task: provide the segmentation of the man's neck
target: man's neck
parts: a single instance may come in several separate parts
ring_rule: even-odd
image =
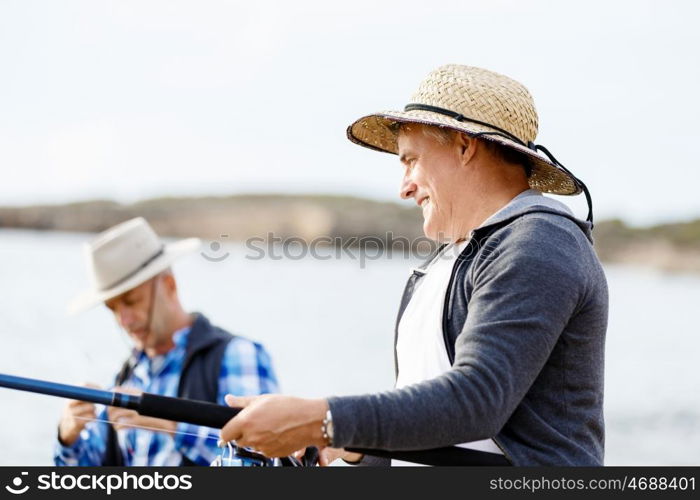
[[[186,312],[180,308],[174,320],[171,328],[171,332],[170,337],[172,337],[176,332],[192,325],[194,321],[194,317]]]
[[[176,315],[169,329],[169,333],[162,342],[152,347],[148,347],[144,349],[145,354],[150,358],[167,353],[175,347],[174,336],[177,332],[192,325],[195,318],[181,309]]]
[[[517,196],[528,189],[529,186],[524,187],[518,186],[505,189],[495,194],[491,195],[475,209],[465,210],[466,216],[457,222],[461,222],[460,227],[453,230],[451,241],[459,242],[469,238],[472,232],[479,227],[488,219],[507,205]]]

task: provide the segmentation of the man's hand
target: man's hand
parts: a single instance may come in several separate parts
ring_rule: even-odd
[[[343,449],[326,447],[319,450],[318,464],[323,467],[328,466],[336,460],[338,459],[342,459],[350,463],[359,462],[363,457],[363,455],[357,453],[349,452]],[[295,458],[301,459],[307,449],[302,449],[294,453]]]
[[[136,411],[123,408],[112,407],[108,407],[107,411],[109,419],[115,429],[119,430],[132,427],[137,427],[144,428],[158,432],[163,432],[172,435],[176,432],[177,423],[173,421],[151,417],[141,416]]]
[[[70,400],[64,408],[59,425],[59,441],[65,446],[72,446],[77,440],[81,432],[89,421],[96,419],[95,405],[91,403],[74,400]],[[99,388],[99,386],[92,384],[84,384],[84,387]]]
[[[305,399],[279,395],[266,395],[250,397],[235,397],[227,394],[226,403],[232,407],[245,408],[240,413],[226,424],[220,433],[223,441],[236,441],[237,445],[252,448],[269,457],[281,457],[291,455],[297,450],[313,445],[322,448],[327,444],[322,435],[321,428],[328,406],[326,399]]]
[[[132,427],[142,427],[159,432],[163,432],[172,435],[176,432],[177,423],[173,421],[152,417],[142,416],[133,410],[111,406],[107,408],[108,418],[116,430]],[[136,395],[140,395],[143,391],[129,387],[116,387],[114,392]]]
[[[327,466],[339,458],[351,463],[358,462],[363,458],[363,455],[358,453],[349,452],[344,449],[330,448],[325,448],[319,452],[319,466]]]

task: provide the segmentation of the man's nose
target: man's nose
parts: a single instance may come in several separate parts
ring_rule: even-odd
[[[407,174],[403,177],[400,189],[400,197],[403,199],[407,199],[413,197],[416,191],[417,187],[415,183],[412,179],[410,175]]]

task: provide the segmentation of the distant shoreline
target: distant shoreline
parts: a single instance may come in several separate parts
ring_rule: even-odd
[[[365,240],[372,239],[376,242],[404,238],[412,242],[425,241],[422,230],[422,216],[419,209],[394,203],[347,196],[274,194],[248,194],[243,195],[212,197],[176,197],[151,199],[131,204],[121,204],[107,199],[66,204],[13,207],[0,207],[0,228],[95,233],[136,216],[144,216],[160,235],[174,237],[197,236],[207,240],[244,241],[251,237],[266,238],[271,234],[280,238],[300,238],[307,242],[317,238],[329,238],[333,241]],[[633,228],[616,219],[597,222],[594,231],[595,249],[603,262],[637,265],[666,271],[700,273],[700,219],[687,222],[663,224],[642,228]]]

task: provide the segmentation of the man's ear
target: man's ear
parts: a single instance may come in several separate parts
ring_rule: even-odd
[[[163,276],[163,281],[165,285],[167,292],[168,290],[169,295],[173,295],[177,290],[177,284],[173,274],[172,273],[168,273]]]
[[[460,150],[461,160],[462,158],[462,164],[466,165],[474,156],[476,152],[478,142],[475,138],[471,137],[464,133],[458,133],[457,136],[457,144]]]

